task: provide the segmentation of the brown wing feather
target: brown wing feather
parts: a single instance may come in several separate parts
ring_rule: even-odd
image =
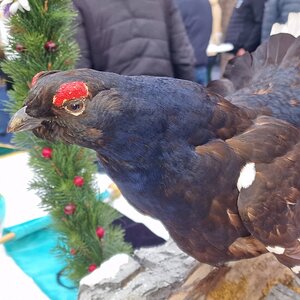
[[[278,157],[287,154],[299,140],[299,131],[297,128],[286,122],[266,116],[260,116],[255,121],[252,126],[248,128],[245,132],[226,141],[226,142],[234,151],[236,153],[245,160],[249,162],[265,163],[269,163]],[[290,152],[289,155],[293,155]]]
[[[256,164],[256,177],[254,182],[249,188],[241,190],[238,201],[238,206],[240,214],[248,230],[256,237],[267,245],[275,246],[276,245],[287,248],[295,242],[300,236],[300,223],[298,220],[300,217],[300,183],[298,173],[296,170],[300,168],[300,163],[291,161],[284,157],[277,159],[271,164]],[[300,145],[296,149],[300,151]]]
[[[271,247],[271,252],[276,252],[273,247],[279,247],[278,258],[281,262],[288,266],[292,267],[300,265],[300,243],[298,239],[300,238],[300,182],[299,177],[300,161],[300,145],[298,144],[290,151],[296,155],[295,160],[290,158],[289,154],[278,158],[271,164],[257,164],[256,177],[254,183],[247,189],[242,189],[238,201],[239,212],[244,224],[254,237],[263,242],[266,247]]]
[[[255,240],[247,241],[237,241],[228,248],[233,253],[238,253],[245,248],[253,249],[253,251],[262,251],[261,247],[253,247],[253,242],[260,241],[268,250],[276,255],[279,261],[292,268],[300,265],[300,243],[298,239],[300,238],[300,179],[299,175],[300,165],[300,139],[299,130],[290,124],[270,117],[263,116],[257,118],[253,125],[242,134],[226,141],[226,142],[234,151],[237,154],[247,162],[254,162],[256,173],[254,182],[247,188],[242,188],[239,195],[238,202],[238,210],[243,223],[253,236]],[[300,271],[300,267],[296,267],[296,271]]]
[[[245,226],[254,237],[264,244],[266,248],[273,252],[281,262],[292,268],[300,265],[300,243],[298,239],[300,238],[300,182],[299,178],[300,162],[300,138],[298,129],[287,123],[267,117],[260,117],[257,121],[250,129],[243,134],[227,141],[231,148],[248,162],[255,162],[256,173],[254,182],[247,188],[243,188],[239,194],[238,203],[239,212]]]

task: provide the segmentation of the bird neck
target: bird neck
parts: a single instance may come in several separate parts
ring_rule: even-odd
[[[173,143],[163,141],[151,144],[151,147],[145,147],[143,152],[134,144],[126,154],[125,150],[113,155],[105,151],[98,155],[107,173],[118,186],[126,199],[139,210],[155,218],[159,218],[166,226],[173,218],[189,218],[194,214],[193,210],[197,210],[197,217],[199,222],[208,216],[212,203],[220,202],[220,207],[226,205],[230,209],[237,196],[237,182],[239,174],[244,162],[238,158],[226,143],[220,140],[216,140],[195,149],[186,143],[173,141]],[[126,155],[131,160],[125,160]]]
[[[202,209],[204,213],[209,207],[215,192],[211,192],[207,175],[216,186],[220,186],[218,180],[225,180],[219,176],[223,170],[228,169],[228,173],[238,170],[239,166],[237,168],[225,166],[228,161],[225,155],[223,162],[218,159],[211,159],[211,153],[195,153],[195,148],[203,146],[216,139],[227,139],[251,126],[253,114],[231,104],[220,96],[209,93],[200,86],[181,81],[176,85],[172,85],[173,81],[167,80],[160,81],[157,89],[148,90],[144,85],[122,91],[123,100],[120,104],[120,113],[110,115],[107,127],[103,128],[103,144],[95,149],[107,173],[117,184],[125,197],[141,210],[155,217],[157,210],[161,210],[161,204],[176,201],[176,207],[190,212],[190,207],[183,202],[187,187],[195,186],[197,188],[194,194],[205,198]],[[130,90],[130,98],[126,94],[126,90]],[[172,187],[172,189],[166,192],[166,187]],[[188,178],[193,178],[194,182],[189,182]],[[234,190],[234,183],[229,187]],[[149,95],[155,96],[148,99]]]

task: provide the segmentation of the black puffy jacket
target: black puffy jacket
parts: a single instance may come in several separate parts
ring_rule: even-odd
[[[208,59],[206,52],[207,47],[209,42],[212,30],[212,15],[211,6],[208,0],[175,0],[178,6],[182,16],[188,36],[194,49],[196,58],[196,66],[206,66]]]
[[[229,23],[226,35],[225,42],[231,43],[235,46],[233,52],[236,53],[241,47],[250,52],[253,52],[257,47],[260,43],[261,39],[261,32],[264,9],[265,0],[238,0],[237,5],[234,9]]]
[[[80,47],[81,57],[76,67],[84,67],[126,75],[149,75],[175,77],[194,81],[194,69],[195,59],[193,49],[189,41],[179,12],[173,0],[73,0],[74,6],[79,11],[76,38]]]

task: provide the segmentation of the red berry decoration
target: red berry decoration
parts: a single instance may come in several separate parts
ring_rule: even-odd
[[[104,228],[99,226],[99,228],[98,226],[96,230],[96,234],[100,240],[101,239],[104,237],[105,233],[105,232]]]
[[[25,47],[21,44],[16,44],[15,49],[17,52],[21,53],[25,51]]]
[[[44,147],[42,150],[42,156],[47,159],[51,159],[52,157],[52,149],[48,147]]]
[[[77,254],[76,253],[76,250],[73,248],[70,249],[70,254],[73,255]]]
[[[52,53],[56,51],[57,50],[57,46],[56,43],[51,40],[49,41],[48,41],[44,44],[44,48],[50,53]]]
[[[64,213],[67,215],[73,215],[75,213],[76,209],[76,205],[72,203],[67,204],[64,208]]]
[[[93,272],[97,267],[97,265],[96,264],[92,264],[88,267],[88,271],[91,272]]]
[[[74,185],[78,187],[82,187],[84,184],[84,178],[80,176],[75,176],[73,180]]]

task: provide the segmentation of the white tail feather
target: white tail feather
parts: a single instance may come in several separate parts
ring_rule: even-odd
[[[276,23],[272,26],[271,35],[277,34],[280,33],[288,33],[292,35],[297,38],[299,35],[300,37],[300,13],[289,13],[288,20],[285,24],[282,24]]]

